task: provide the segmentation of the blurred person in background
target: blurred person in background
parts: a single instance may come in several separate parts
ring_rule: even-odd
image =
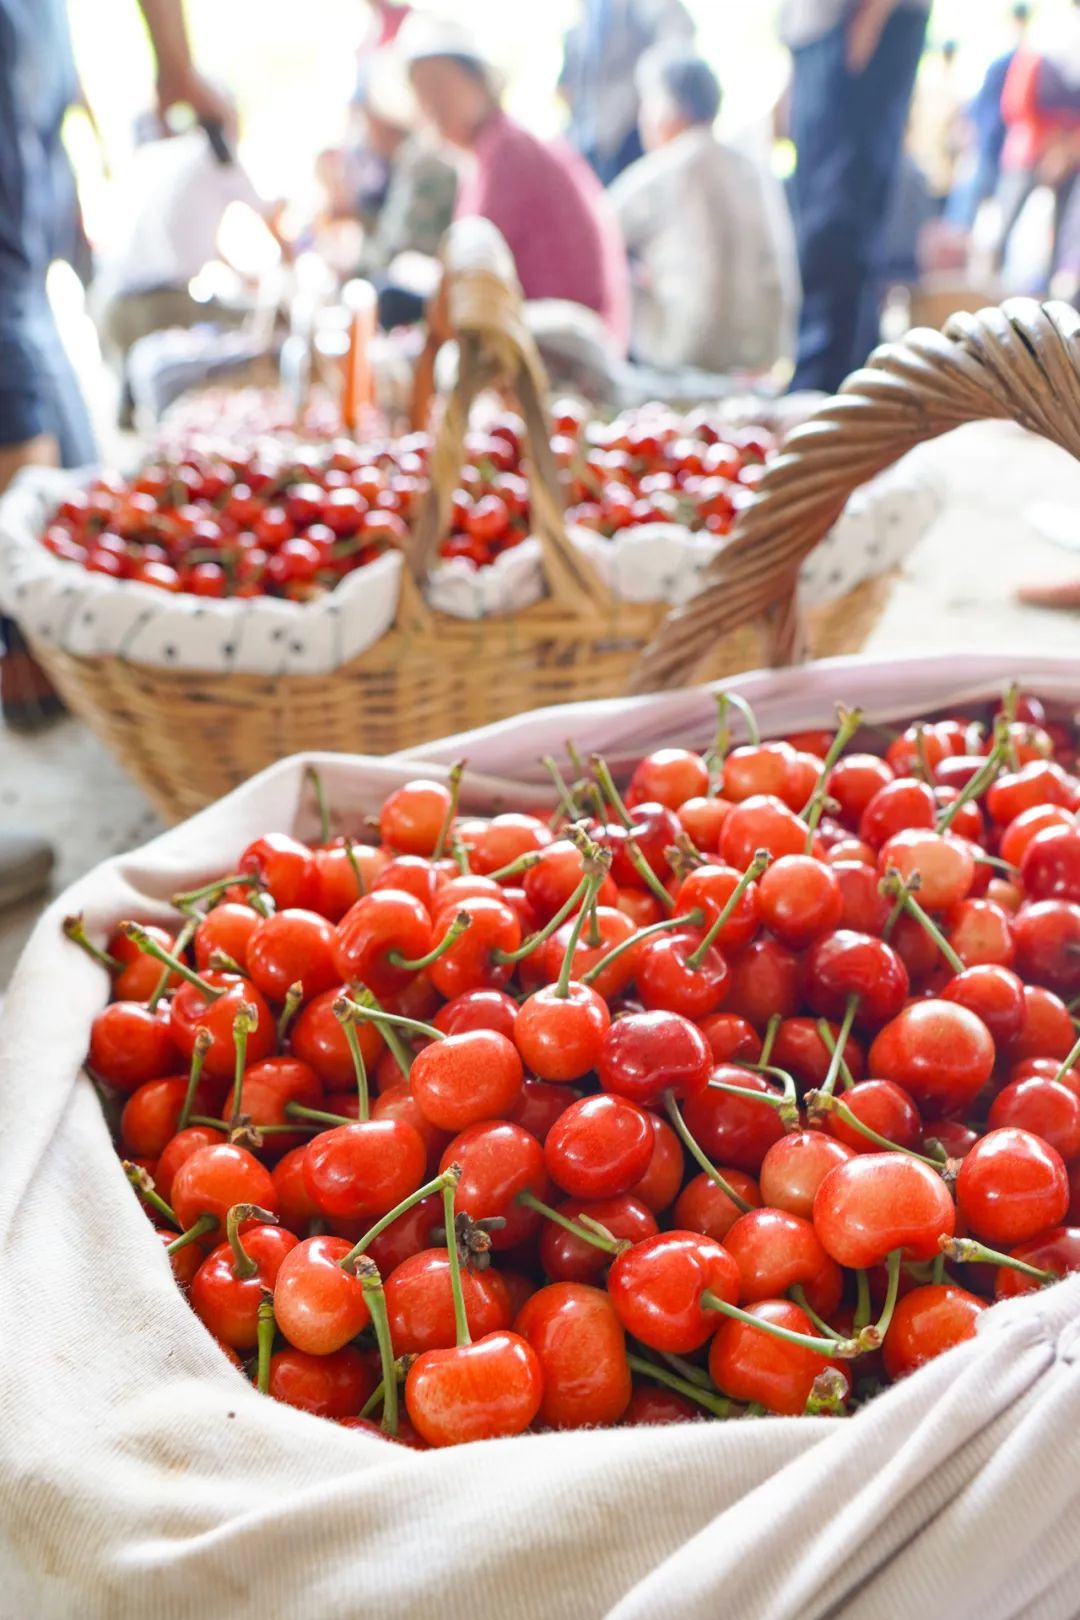
[[[195,301],[188,286],[206,264],[218,256],[218,235],[228,207],[239,202],[261,214],[263,205],[220,121],[175,133],[156,113],[138,120],[135,152],[121,180],[117,216],[121,226],[101,255],[90,302],[106,353],[122,379],[121,426],[131,425],[131,403],[125,375],[127,355],[134,344],[149,333],[173,327],[187,328],[210,320],[236,324],[246,312]],[[231,130],[236,128],[236,108],[225,92],[218,92]]]
[[[1006,134],[1006,126],[1001,103],[1008,72],[1018,50],[1022,48],[1030,22],[1031,8],[1026,2],[1011,7],[1010,17],[1015,37],[1009,49],[994,59],[987,68],[979,89],[967,108],[964,116],[970,137],[970,144],[947,207],[947,216],[950,221],[970,231],[980,207],[994,195],[999,185]]]
[[[1001,213],[998,259],[1004,261],[1010,237],[1034,189],[1043,183],[1049,187],[1054,195],[1054,241],[1047,280],[1052,273],[1057,259],[1057,244],[1077,174],[1073,142],[1080,127],[1080,0],[1075,0],[1069,18],[1040,44],[1025,45],[1016,53],[1008,69],[1001,102],[1006,132],[998,197]]]
[[[689,47],[697,30],[682,0],[582,0],[580,19],[564,38],[564,59],[558,85],[570,111],[569,140],[584,157],[605,186],[611,183],[627,166],[642,155],[636,71],[645,54],[657,48]]]
[[[847,373],[861,365],[878,340],[883,289],[879,272],[881,237],[891,200],[917,68],[925,39],[929,0],[786,0],[781,12],[781,34],[792,51],[791,133],[798,157],[792,192],[803,297],[794,388],[835,391]]]
[[[633,308],[630,349],[634,358],[656,368],[697,367],[711,371],[768,370],[780,357],[792,355],[798,286],[793,233],[779,184],[751,159],[718,139],[713,127],[721,105],[721,87],[709,64],[695,55],[654,52],[638,68],[642,133],[646,154],[622,174],[608,192],[631,258]]]
[[[96,447],[89,419],[50,308],[45,284],[49,266],[70,228],[73,193],[60,135],[66,110],[79,93],[63,0],[0,0],[0,491],[26,465],[58,462],[71,467],[93,460]],[[162,113],[177,102],[189,103],[199,116],[224,122],[229,114],[218,93],[195,71],[179,0],[139,0],[156,58],[158,103]],[[13,624],[0,621],[0,700],[7,723],[33,726],[57,706],[45,679],[24,648]],[[0,905],[14,903],[46,882],[53,856],[41,839],[10,833],[0,839]]]
[[[502,109],[496,72],[469,31],[452,21],[414,12],[403,26],[398,40],[421,111],[448,144],[469,156],[457,197],[455,217],[480,216],[489,219],[508,241],[526,299],[566,299],[598,313],[622,355],[626,352],[629,334],[629,279],[624,245],[603,189],[582,158],[565,141],[543,142],[509,118]]]
[[[957,41],[950,39],[943,42],[939,49],[928,51],[924,56],[917,76],[910,115],[906,146],[913,159],[925,176],[931,196],[942,211],[953,189],[956,167],[963,141],[962,103],[957,76]]]

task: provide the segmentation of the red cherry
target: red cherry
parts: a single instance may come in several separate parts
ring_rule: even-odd
[[[535,1351],[542,1374],[543,1396],[537,1417],[555,1430],[618,1423],[629,1403],[632,1385],[625,1347],[625,1331],[605,1291],[576,1282],[556,1282],[535,1292],[516,1317],[515,1329]]]
[[[803,949],[822,935],[833,932],[840,926],[843,912],[843,896],[835,871],[821,860],[802,854],[783,856],[765,871],[758,884],[758,905],[762,921],[783,943],[796,950]]]
[[[552,1179],[565,1193],[587,1199],[610,1198],[629,1191],[646,1171],[652,1156],[654,1139],[649,1119],[640,1107],[622,1097],[602,1093],[579,1100],[566,1109],[551,1128],[544,1149],[545,1163]]]
[[[987,1122],[991,1129],[1013,1126],[1034,1134],[1054,1148],[1065,1161],[1080,1155],[1080,1097],[1068,1086],[1053,1079],[1032,1076],[1013,1081],[999,1092],[990,1107]]]
[[[885,761],[875,756],[866,754],[849,754],[837,761],[828,778],[827,793],[838,805],[837,813],[846,826],[856,829],[868,804],[881,789],[893,780],[894,773]]]
[[[901,1147],[914,1149],[922,1138],[923,1126],[919,1113],[908,1091],[888,1080],[870,1080],[859,1083],[844,1093],[843,1102],[863,1125]],[[857,1153],[869,1152],[881,1147],[836,1113],[829,1113],[825,1122],[829,1133]]]
[[[314,858],[306,845],[284,833],[270,833],[256,840],[245,849],[237,866],[239,873],[254,874],[270,894],[279,910],[294,908],[312,909],[319,893]]]
[[[683,748],[661,748],[644,757],[635,769],[631,779],[628,795],[629,802],[654,801],[676,811],[688,800],[709,794],[709,775],[707,766],[701,756]]]
[[[957,1214],[942,1178],[920,1161],[899,1153],[859,1154],[831,1170],[819,1186],[813,1205],[813,1223],[825,1250],[842,1266],[858,1269],[881,1264],[892,1250],[900,1249],[905,1259],[918,1261],[937,1257],[940,1236],[952,1237]]]
[[[455,1209],[477,1220],[493,1218],[505,1220],[505,1226],[492,1233],[492,1246],[497,1249],[512,1248],[535,1232],[540,1216],[516,1200],[525,1191],[543,1199],[547,1189],[547,1178],[542,1147],[537,1140],[522,1128],[504,1120],[471,1125],[449,1144],[440,1163],[440,1172],[457,1163],[462,1173],[455,1195]]]
[[[1060,997],[1042,986],[1025,984],[1023,988],[1024,1006],[1024,1020],[1019,1034],[1010,1045],[1009,1056],[1014,1062],[1029,1057],[1047,1057],[1062,1060],[1068,1055],[1074,1044],[1075,1032],[1067,1009]]]
[[[986,1027],[974,1013],[954,1002],[936,999],[912,1003],[881,1030],[871,1046],[868,1059],[870,1071],[905,1088],[919,1109],[931,1116],[957,1112],[971,1105],[991,1076],[995,1059],[994,1043]]]
[[[1080,903],[1080,828],[1050,826],[1037,833],[1028,845],[1021,861],[1021,879],[1026,892],[1034,899],[1060,899]]]
[[[207,1028],[212,1038],[204,1057],[203,1072],[208,1080],[224,1080],[233,1078],[236,1060],[234,1021],[244,1007],[254,1008],[256,1024],[247,1037],[246,1061],[253,1064],[270,1055],[276,1044],[276,1024],[265,998],[251,981],[233,974],[210,971],[204,977],[205,984],[219,993],[210,1001],[199,987],[190,983],[181,984],[173,996],[169,1010],[169,1025],[173,1043],[187,1063],[191,1061],[199,1027]]]
[[[701,1018],[716,1010],[724,998],[730,976],[728,964],[713,946],[706,946],[700,960],[696,960],[703,942],[703,935],[697,930],[681,930],[657,936],[643,943],[636,953],[635,976],[641,1001],[647,1008],[675,1011],[690,1019]]]
[[[246,956],[246,970],[253,983],[271,1000],[283,1001],[290,986],[300,981],[306,1000],[327,990],[340,980],[334,964],[335,931],[330,922],[313,911],[283,910],[259,922],[249,937]]]
[[[908,975],[897,953],[883,940],[845,930],[839,930],[817,940],[806,957],[806,995],[814,1010],[829,1017],[842,1018],[849,997],[858,996],[857,1021],[873,1026],[883,1024],[899,1012],[908,993]]]
[[[707,1290],[728,1303],[736,1304],[739,1294],[739,1271],[734,1258],[718,1243],[697,1233],[669,1231],[644,1240],[617,1256],[608,1274],[608,1290],[613,1305],[626,1331],[651,1348],[670,1353],[687,1354],[703,1346],[717,1323],[719,1312],[702,1306],[701,1295]]]
[[[466,1345],[423,1353],[411,1366],[406,1379],[405,1399],[409,1417],[419,1432],[430,1445],[442,1446],[517,1434],[529,1427],[539,1410],[544,1389],[540,1362],[530,1345],[515,1333],[499,1331]]]
[[[721,852],[726,863],[745,871],[758,849],[765,849],[774,859],[803,853],[807,834],[806,825],[780,798],[760,794],[735,805],[725,819],[721,832]]]
[[[258,1311],[265,1288],[272,1288],[284,1259],[298,1242],[293,1233],[274,1226],[256,1225],[243,1234],[243,1249],[255,1267],[250,1275],[237,1274],[237,1256],[228,1242],[220,1244],[204,1261],[192,1280],[190,1298],[193,1309],[210,1332],[226,1344],[241,1350],[253,1348],[257,1341]]]
[[[318,1356],[328,1355],[343,1347],[367,1325],[370,1315],[363,1289],[355,1271],[343,1268],[340,1263],[353,1247],[344,1237],[316,1236],[297,1245],[280,1263],[274,1288],[274,1311],[278,1328],[295,1348]]]
[[[384,1287],[392,1341],[397,1357],[455,1345],[455,1320],[448,1251],[444,1248],[428,1248],[404,1260],[387,1276]],[[462,1284],[468,1327],[475,1338],[511,1326],[511,1311],[508,1293],[500,1275],[491,1268],[480,1272],[462,1271]]]
[[[957,1003],[976,1015],[986,1025],[996,1046],[1008,1046],[1019,1033],[1024,1021],[1023,985],[1020,979],[1006,967],[985,963],[966,968],[949,981],[942,990],[942,998]]]
[[[392,994],[409,983],[414,970],[397,966],[392,958],[395,953],[406,960],[424,957],[433,944],[431,921],[426,909],[413,895],[398,890],[374,889],[360,899],[346,914],[337,927],[334,959],[340,979],[361,982],[380,998]]]
[[[814,1199],[821,1183],[833,1168],[853,1157],[853,1150],[834,1137],[815,1129],[783,1135],[770,1146],[760,1166],[760,1198],[769,1205],[807,1219],[812,1219]]]
[[[377,1376],[363,1355],[353,1347],[347,1346],[330,1355],[313,1355],[294,1349],[281,1350],[271,1358],[269,1392],[273,1398],[321,1417],[342,1419],[355,1414],[375,1390]]]
[[[703,1173],[690,1179],[676,1201],[673,1216],[677,1229],[699,1232],[720,1242],[744,1212],[712,1178]],[[749,1174],[725,1166],[721,1173],[725,1182],[745,1202],[756,1208],[762,1201],[757,1182]]]
[[[742,873],[731,866],[708,864],[692,869],[679,887],[675,899],[677,914],[688,915],[696,909],[703,913],[705,929],[711,927],[727,904],[741,879]],[[751,882],[743,891],[713,942],[719,950],[733,950],[750,943],[758,931],[760,924],[757,882]]]
[[[657,1115],[649,1111],[647,1115],[653,1138],[652,1152],[645,1172],[634,1184],[631,1190],[636,1198],[656,1213],[664,1212],[674,1202],[682,1183],[684,1172],[684,1159],[682,1146],[673,1128]]]
[[[430,1044],[417,1055],[410,1070],[411,1090],[424,1116],[443,1131],[457,1132],[479,1121],[504,1117],[520,1097],[523,1078],[522,1062],[513,1043],[505,1036],[489,1030],[473,1029]]]
[[[877,849],[898,833],[910,828],[934,829],[937,821],[938,807],[933,790],[924,783],[910,778],[901,778],[883,786],[867,804],[860,817],[857,830],[860,839]]]
[[[605,1036],[597,1065],[601,1088],[644,1105],[659,1101],[668,1089],[685,1099],[701,1091],[707,1083],[712,1065],[709,1045],[695,1025],[674,1012],[655,1011],[629,1014],[613,1023]]]
[[[194,935],[193,946],[196,966],[201,974],[209,970],[212,955],[216,952],[225,953],[245,971],[248,945],[252,935],[262,919],[248,904],[236,901],[225,901],[216,905],[199,924]],[[155,968],[160,975],[160,964],[154,963]]]
[[[1069,1000],[1080,990],[1080,904],[1065,899],[1048,899],[1022,907],[1012,922],[1016,945],[1016,965],[1022,976],[1048,987]]]
[[[109,1005],[96,1015],[92,1024],[87,1062],[92,1072],[118,1090],[130,1093],[147,1081],[176,1069],[179,1065],[179,1055],[171,1034],[168,1006],[162,1005],[154,1012],[134,1002],[120,1001]]]
[[[228,1143],[218,1143],[199,1148],[181,1163],[174,1173],[171,1190],[171,1203],[182,1228],[187,1229],[203,1215],[214,1215],[223,1231],[229,1210],[234,1204],[251,1203],[276,1213],[274,1189],[269,1173],[248,1150]]]
[[[557,1082],[567,1082],[579,1078],[597,1066],[609,1031],[610,1011],[602,996],[589,986],[571,980],[565,997],[560,995],[557,986],[549,985],[538,990],[523,1003],[517,1014],[514,1026],[514,1040],[524,1063],[542,1079]]]
[[[842,1274],[834,1261],[827,1255],[810,1221],[780,1209],[756,1208],[741,1216],[730,1228],[724,1240],[727,1250],[735,1259],[740,1273],[740,1297],[745,1304],[781,1296],[796,1284],[803,1288],[812,1308],[827,1318],[839,1303],[843,1287]]]
[[[596,1245],[550,1220],[544,1224],[540,1240],[540,1258],[545,1274],[554,1281],[590,1281],[598,1277],[608,1264],[610,1256]],[[656,1233],[658,1229],[654,1213],[632,1194],[623,1194],[613,1198],[594,1200],[571,1198],[555,1205],[557,1213],[572,1219],[585,1215],[598,1222],[617,1239],[624,1239],[635,1243]]]
[[[889,1377],[894,1380],[908,1375],[938,1355],[975,1336],[979,1315],[987,1308],[986,1302],[964,1289],[953,1285],[931,1284],[914,1289],[898,1300],[883,1346],[884,1364]]]
[[[1018,1245],[1009,1251],[1011,1257],[1041,1269],[1053,1271],[1062,1276],[1080,1269],[1080,1228],[1073,1226],[1056,1227]],[[1035,1291],[1041,1286],[1037,1280],[1013,1269],[1002,1266],[997,1269],[995,1280],[995,1298],[1002,1298]]]
[[[956,1183],[957,1204],[967,1228],[982,1241],[999,1247],[1015,1245],[1058,1225],[1069,1207],[1069,1181],[1063,1161],[1055,1149],[1027,1130],[1010,1127],[991,1130],[972,1147],[960,1166]]]
[[[333,1013],[333,1006],[340,996],[349,994],[349,986],[342,985],[314,998],[303,1007],[290,1029],[289,1042],[294,1054],[308,1065],[331,1091],[355,1088],[355,1067],[343,1025]],[[363,1059],[369,1071],[373,1069],[383,1049],[383,1040],[373,1022],[360,1022],[354,1026]]]
[[[309,1194],[325,1216],[353,1219],[377,1217],[387,1213],[421,1185],[426,1166],[426,1146],[417,1131],[402,1118],[386,1118],[361,1121],[322,1132],[308,1144],[303,1173]]]
[[[725,1163],[756,1174],[768,1150],[784,1133],[784,1125],[776,1108],[756,1099],[755,1094],[777,1095],[765,1078],[733,1065],[720,1065],[712,1071],[712,1078],[740,1088],[747,1096],[738,1096],[714,1088],[706,1089],[687,1099],[684,1110],[685,1121],[691,1134],[714,1162]]]
[[[745,1322],[729,1319],[720,1324],[709,1351],[709,1373],[717,1387],[735,1400],[755,1401],[773,1413],[797,1417],[803,1413],[817,1377],[828,1367],[838,1365],[825,1354],[819,1356],[811,1349],[782,1340]],[[790,1300],[759,1301],[747,1308],[750,1315],[787,1330],[813,1336],[816,1331],[806,1313]],[[827,1353],[831,1341],[821,1340]]]
[[[514,1023],[518,1013],[518,1004],[503,991],[489,988],[480,988],[464,992],[441,1007],[433,1019],[434,1026],[448,1036],[476,1029],[491,1030],[509,1039],[513,1039]]]
[[[400,853],[430,856],[434,850],[445,821],[452,808],[451,791],[442,783],[418,778],[393,791],[384,802],[380,815],[380,834],[383,844]]]

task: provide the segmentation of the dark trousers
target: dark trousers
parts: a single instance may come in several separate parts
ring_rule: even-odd
[[[834,391],[848,373],[862,364],[878,339],[882,286],[876,263],[897,169],[916,72],[928,23],[924,11],[900,9],[890,17],[874,57],[861,75],[849,73],[845,61],[845,30],[841,27],[793,53],[791,132],[799,155],[793,187],[794,214],[803,290],[797,364],[792,388]]]

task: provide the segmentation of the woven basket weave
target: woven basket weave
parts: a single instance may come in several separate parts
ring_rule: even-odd
[[[330,674],[270,676],[158,669],[113,656],[79,657],[34,638],[33,650],[69,707],[100,736],[167,819],[186,817],[279,757],[308,748],[382,754],[549,704],[617,694],[625,689],[669,612],[665,605],[622,602],[613,598],[590,562],[567,538],[544,406],[545,380],[538,354],[520,315],[520,295],[503,240],[481,222],[465,221],[449,234],[443,320],[459,341],[459,375],[432,452],[431,489],[412,542],[395,625],[375,646]],[[493,385],[516,397],[527,426],[531,510],[542,553],[547,595],[535,605],[512,614],[468,622],[435,612],[424,603],[420,586],[438,551],[461,470],[470,407],[479,390]],[[885,576],[862,584],[809,615],[811,646],[819,657],[858,650],[886,603],[891,581]],[[773,660],[772,626],[743,616],[702,648],[701,677],[717,677]],[[766,554],[762,592],[775,594],[779,575]]]

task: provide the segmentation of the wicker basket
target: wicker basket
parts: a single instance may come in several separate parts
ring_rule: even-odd
[[[69,707],[97,733],[168,820],[182,819],[279,757],[310,748],[382,754],[544,705],[623,692],[668,613],[666,606],[614,600],[590,562],[567,538],[544,406],[544,378],[534,344],[520,318],[520,295],[500,237],[471,220],[451,231],[447,251],[445,324],[458,335],[460,373],[432,453],[432,490],[418,522],[394,627],[373,648],[329,674],[272,676],[159,669],[112,656],[78,657],[34,638],[32,648]],[[511,615],[466,622],[433,611],[425,603],[419,588],[447,530],[452,494],[458,482],[470,406],[479,390],[496,385],[515,395],[527,424],[531,504],[547,592],[541,602]],[[718,676],[774,660],[773,623],[751,620],[788,584],[792,565],[763,548],[760,606],[725,621],[723,639],[710,634],[701,675]],[[810,614],[811,645],[818,656],[858,651],[886,603],[891,581],[885,576],[862,584]],[[761,527],[745,520],[737,532],[745,536]],[[719,623],[715,589],[706,598]],[[844,499],[830,503],[838,516]]]

